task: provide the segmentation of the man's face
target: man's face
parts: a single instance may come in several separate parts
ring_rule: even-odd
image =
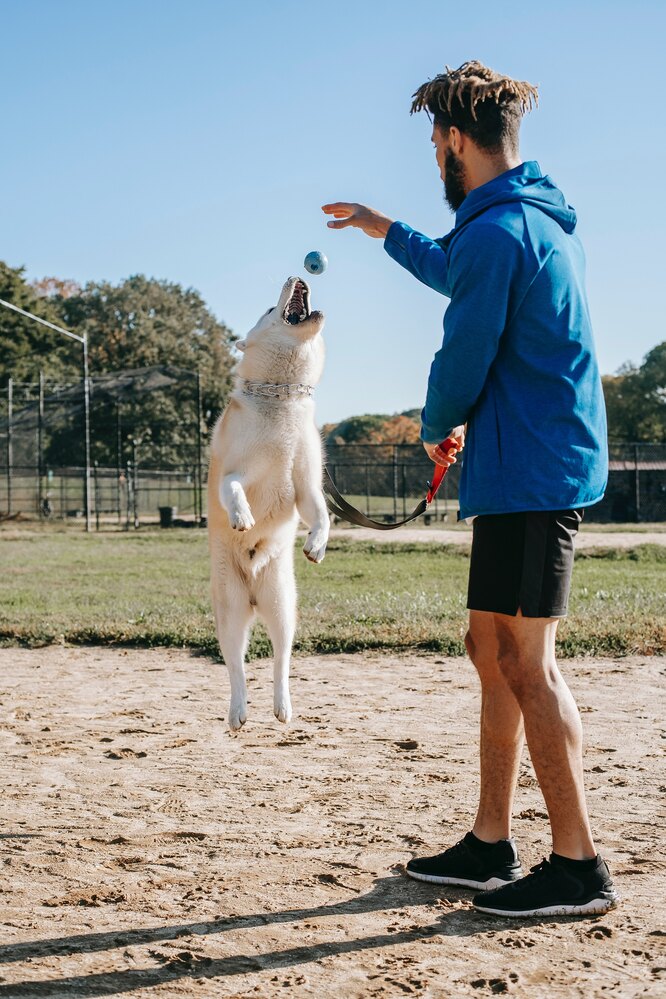
[[[465,167],[460,157],[454,153],[450,145],[448,135],[436,125],[433,124],[432,141],[435,148],[436,158],[442,180],[444,181],[445,199],[451,210],[456,212],[466,197],[468,190]]]

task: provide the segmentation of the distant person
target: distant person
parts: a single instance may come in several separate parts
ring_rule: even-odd
[[[503,916],[602,913],[614,906],[618,897],[608,870],[593,841],[584,794],[581,724],[576,704],[555,662],[555,638],[559,620],[566,616],[573,560],[573,543],[585,508],[602,499],[607,479],[606,421],[584,282],[584,255],[575,231],[577,215],[536,161],[522,162],[519,153],[519,126],[537,96],[536,86],[510,79],[473,60],[422,85],[413,96],[412,113],[425,109],[433,121],[432,140],[449,207],[457,215],[454,229],[436,241],[361,204],[339,202],[323,206],[331,228],[358,227],[370,236],[384,238],[386,252],[422,282],[451,300],[445,315],[443,344],[432,363],[420,433],[427,453],[439,465],[456,461],[454,448],[444,453],[437,443],[451,436],[466,449],[460,487],[460,517],[474,520],[468,596],[469,622],[465,645],[481,679],[480,800],[473,828],[459,843],[434,856],[408,862],[407,874],[421,880],[483,890],[473,901],[479,910]],[[511,832],[511,810],[525,737],[549,813],[553,853],[524,877]]]

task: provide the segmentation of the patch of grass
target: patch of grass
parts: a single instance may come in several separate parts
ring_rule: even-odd
[[[96,643],[187,647],[218,654],[208,593],[208,556],[204,531],[86,534],[40,531],[1,536],[2,570],[0,577],[0,641],[4,644]],[[468,547],[333,540],[325,561],[319,566],[310,565],[296,548],[296,564],[299,593],[299,622],[296,651],[326,653],[387,649],[396,650],[420,649],[451,655],[463,655],[467,613],[465,608],[469,552]],[[666,652],[666,547],[642,544],[631,549],[585,549],[577,557],[569,618],[559,628],[559,648],[562,656]],[[270,644],[261,625],[255,629],[250,650],[252,656],[270,655]]]

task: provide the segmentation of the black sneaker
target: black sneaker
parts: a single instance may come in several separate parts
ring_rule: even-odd
[[[616,906],[619,899],[606,864],[599,855],[587,868],[553,854],[549,861],[545,860],[531,869],[531,873],[515,883],[476,896],[473,900],[474,907],[481,912],[510,917],[523,917],[537,915],[584,915],[601,914]]]
[[[460,842],[438,855],[431,857],[415,858],[406,864],[406,873],[412,878],[423,881],[486,890],[497,888],[522,878],[522,871],[513,839],[501,840],[495,844],[487,844],[480,841],[470,832]]]

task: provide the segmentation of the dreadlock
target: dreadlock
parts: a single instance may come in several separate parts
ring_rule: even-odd
[[[490,151],[495,151],[507,146],[517,148],[519,127],[522,116],[538,103],[538,90],[536,86],[504,76],[474,60],[463,63],[458,69],[450,69],[421,85],[413,95],[410,114],[426,109],[437,126],[446,131],[453,125],[468,135],[480,146]]]

